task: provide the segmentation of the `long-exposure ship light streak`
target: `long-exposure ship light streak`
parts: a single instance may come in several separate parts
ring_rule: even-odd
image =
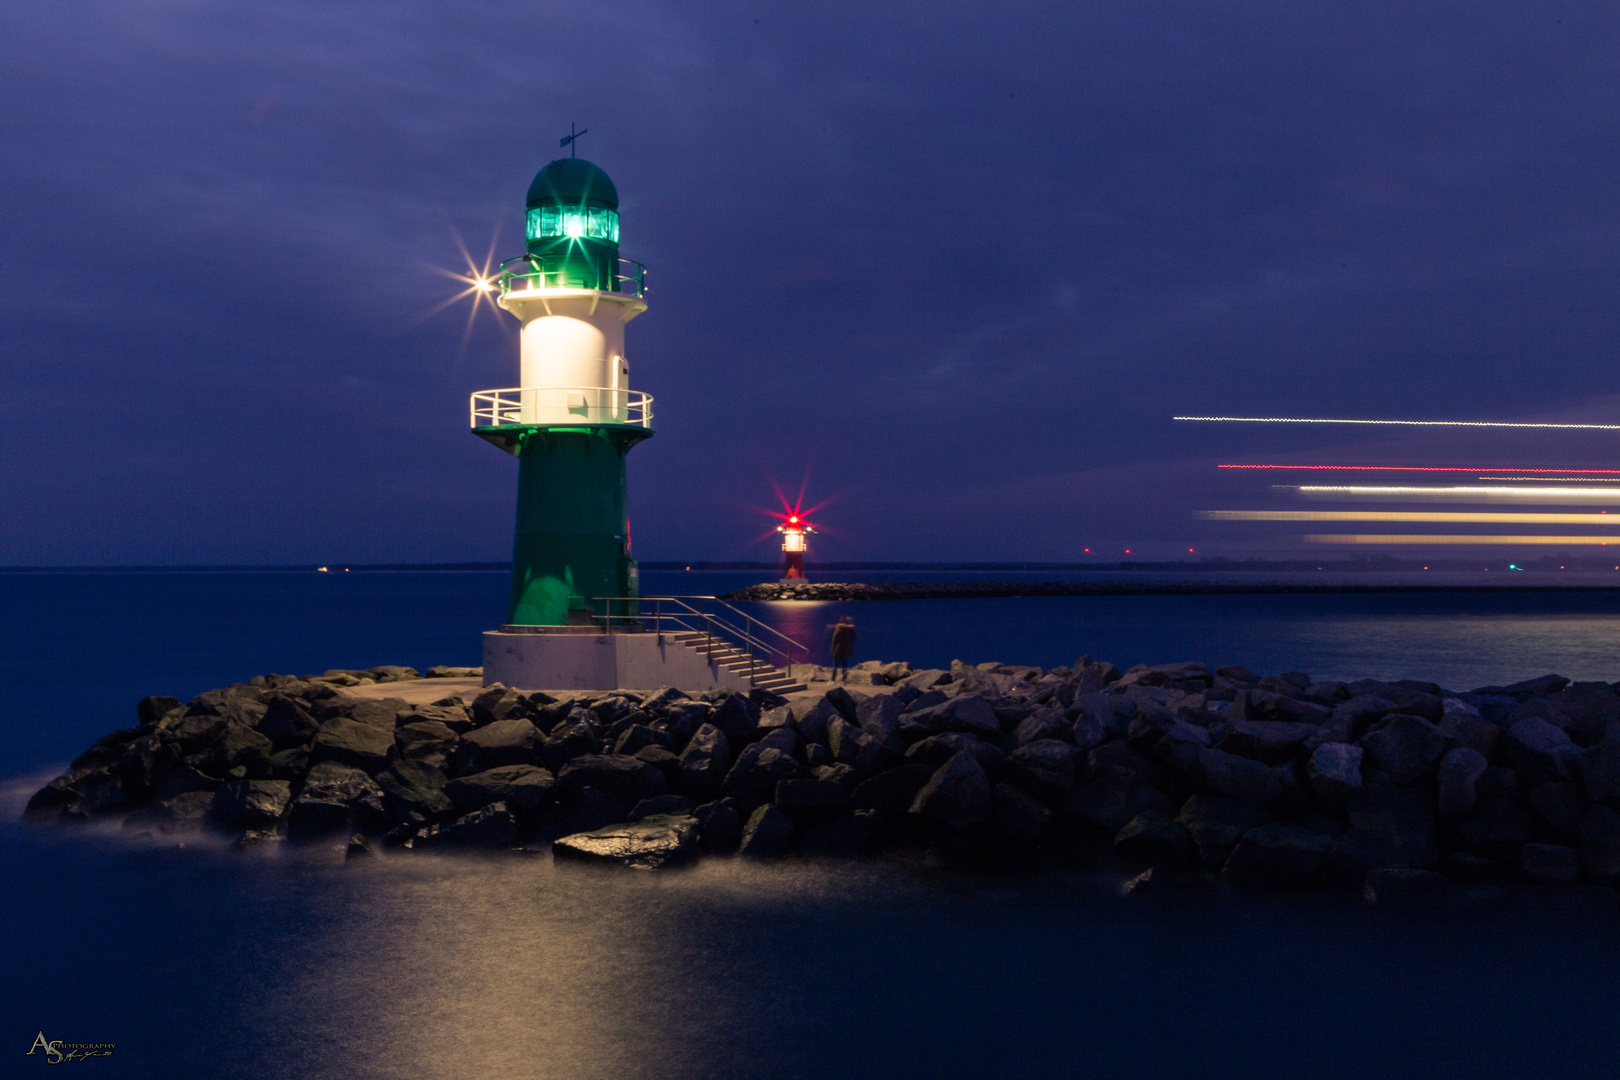
[[[1173,416],[1173,421],[1201,422],[1387,426],[1426,427],[1511,428],[1582,430],[1620,430],[1620,424],[1599,424],[1520,422],[1368,419],[1257,417],[1203,416]]]
[[[1278,485],[1273,490],[1294,491],[1305,500],[1330,500],[1412,502],[1425,502],[1579,504],[1620,504],[1620,489],[1606,488],[1445,486],[1309,485],[1296,486]]]
[[[1620,514],[1614,515],[1583,513],[1526,513],[1414,511],[1233,511],[1214,510],[1200,512],[1199,517],[1209,520],[1244,521],[1279,521],[1408,522],[1474,524],[1568,525],[1612,525],[1620,528]]]
[[[1217,464],[1217,469],[1252,470],[1399,472],[1471,473],[1508,472],[1554,476],[1573,476],[1596,475],[1620,476],[1620,469],[1583,469],[1486,466],[1482,467],[1314,464]]]
[[[1597,546],[1620,545],[1620,536],[1546,535],[1506,535],[1382,534],[1308,534],[1303,537],[1306,542],[1329,544],[1382,545],[1540,545]]]

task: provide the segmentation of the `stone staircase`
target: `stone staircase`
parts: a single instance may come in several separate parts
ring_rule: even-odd
[[[745,652],[719,637],[711,638],[702,632],[694,631],[665,633],[665,638],[710,659],[716,667],[733,675],[744,685],[762,688],[781,695],[806,690],[808,685],[796,680],[780,668],[773,667],[757,659],[751,659]]]

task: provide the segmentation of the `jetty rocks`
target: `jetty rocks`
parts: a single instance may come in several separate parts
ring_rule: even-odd
[[[138,726],[106,734],[28,802],[31,821],[79,822],[121,817],[123,829],[160,835],[220,831],[242,846],[346,841],[351,857],[395,850],[506,849],[650,869],[715,855],[852,857],[902,848],[978,865],[1052,864],[1124,871],[1132,894],[1229,884],[1269,889],[1352,888],[1382,902],[1425,902],[1515,882],[1547,885],[1613,904],[1620,864],[1620,684],[1575,683],[1556,675],[1458,693],[1424,681],[1317,681],[1299,672],[1261,678],[1243,668],[1186,663],[1119,669],[1084,657],[1067,669],[984,664],[919,671],[894,664],[895,686],[836,687],[786,700],[764,691],[524,693],[492,685],[469,703],[452,694],[425,706],[346,693],[345,686],[417,678],[407,667],[263,677],[181,701],[151,696],[137,705]]]

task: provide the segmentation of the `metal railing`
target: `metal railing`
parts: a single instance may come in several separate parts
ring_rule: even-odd
[[[802,653],[808,663],[810,651],[805,645],[719,598],[711,596],[643,596],[639,597],[596,597],[592,601],[607,604],[607,614],[596,617],[608,628],[651,625],[654,633],[664,634],[668,628],[705,635],[701,648],[712,664],[717,644],[740,650],[747,657],[750,686],[756,685],[762,669],[779,667],[791,674],[795,655]],[[782,657],[782,663],[775,662],[774,657]]]
[[[526,255],[503,261],[495,279],[501,298],[509,294],[548,289],[585,287],[567,280],[568,275],[563,269],[541,270],[534,266],[534,256]],[[645,297],[647,268],[638,261],[620,258],[607,289],[599,290],[639,297]],[[508,264],[523,262],[530,268],[526,270],[507,269]]]
[[[470,426],[476,428],[512,425],[617,425],[651,428],[653,398],[644,392],[602,387],[524,387],[479,391],[470,396]]]

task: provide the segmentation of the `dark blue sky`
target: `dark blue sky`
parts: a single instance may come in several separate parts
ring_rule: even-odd
[[[814,555],[830,559],[1071,559],[1086,545],[1103,555],[1283,550],[1284,532],[1193,519],[1197,509],[1270,505],[1265,481],[1216,474],[1215,462],[1277,460],[1620,467],[1613,434],[1409,434],[1175,426],[1175,412],[1474,419],[1614,419],[1620,278],[1620,10],[1598,3],[1016,3],[981,4],[107,3],[26,0],[0,12],[0,363],[0,564],[497,560],[509,555],[516,463],[465,432],[467,393],[516,382],[515,322],[482,315],[464,346],[465,306],[421,318],[457,287],[432,269],[461,266],[457,244],[517,254],[524,189],[573,120],[590,129],[580,148],[614,177],[623,200],[624,253],[651,267],[651,309],[628,328],[633,386],[656,395],[658,436],[631,454],[631,506],[641,558],[772,558],[759,507],[810,470],[810,500],[836,495]]]

